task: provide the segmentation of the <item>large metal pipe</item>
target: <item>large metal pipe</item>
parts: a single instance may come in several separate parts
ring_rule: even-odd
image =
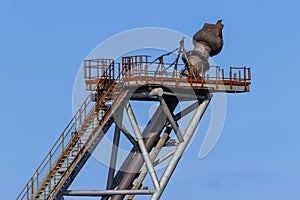
[[[107,186],[106,190],[112,189],[113,183],[113,179],[114,177],[117,160],[118,150],[119,146],[121,129],[120,128],[118,125],[122,123],[123,115],[123,109],[121,109],[120,114],[115,116],[115,130],[113,142],[110,163],[108,175]]]
[[[189,76],[191,75],[195,78],[199,77],[201,73],[207,72],[210,68],[208,58],[218,54],[222,50],[223,44],[222,30],[224,26],[222,23],[222,20],[218,20],[216,24],[211,24],[205,23],[203,27],[193,36],[193,40],[194,48],[193,50],[183,54],[182,59],[185,64],[185,69],[180,73],[185,76]]]
[[[116,175],[114,179],[114,188],[117,187],[117,190],[122,190],[131,189],[133,182],[137,176],[142,167],[144,163],[144,160],[137,146],[135,146],[124,162],[120,170]],[[145,146],[149,153],[155,145],[159,138],[162,130],[165,125],[167,118],[163,110],[159,107],[149,122],[146,128],[144,129],[143,134]],[[165,99],[166,103],[171,111],[173,112],[177,105],[178,101],[176,97],[166,97]],[[124,197],[124,195],[113,195],[110,200],[122,200]],[[107,200],[107,197],[102,198]]]

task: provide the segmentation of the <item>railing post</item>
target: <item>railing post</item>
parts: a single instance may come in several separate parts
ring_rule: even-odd
[[[82,123],[82,107],[80,107],[79,110],[79,129]]]
[[[131,77],[131,72],[132,68],[131,70],[132,66],[131,65],[132,61],[131,63],[131,58],[128,58],[128,71],[127,69],[129,77]]]
[[[143,65],[144,64],[143,61],[143,56],[140,61],[139,74],[140,77],[142,75]],[[144,63],[147,64],[147,63],[148,62]],[[146,56],[146,58],[147,58],[147,57]]]
[[[113,60],[112,74],[112,79],[115,80],[115,64]]]
[[[29,200],[30,196],[29,198],[29,193],[30,189],[28,185],[29,184],[26,185],[27,191],[27,200]],[[33,191],[32,194],[33,196]]]
[[[88,102],[84,101],[84,121],[86,119],[87,113],[87,103]]]
[[[52,151],[50,151],[49,154],[50,158],[49,159],[49,169],[51,169],[52,165]]]
[[[36,184],[38,187],[39,183],[39,172],[40,171],[36,170],[36,175],[37,173],[36,180],[37,180]]]
[[[32,196],[34,193],[34,177],[32,177],[31,180],[31,184]]]
[[[118,62],[118,72],[117,76],[120,80],[121,78],[121,73],[120,68],[120,64]]]
[[[134,62],[135,68],[135,75],[136,85],[138,82],[138,65],[141,61],[142,60],[142,56],[137,57],[135,59],[135,64]]]
[[[63,132],[62,137],[62,153],[64,149],[64,139],[65,137]]]
[[[248,80],[251,80],[251,71],[249,67],[248,69],[248,78],[247,76]]]
[[[87,76],[86,69],[86,64],[87,60],[84,60],[84,78],[88,77]]]
[[[220,74],[220,67],[216,66],[216,89],[218,89],[218,82]]]
[[[112,65],[110,71],[110,77],[113,81],[114,79],[114,61],[112,61]]]
[[[88,61],[88,66],[89,72],[88,70],[89,76],[89,80],[92,80],[92,71],[91,73],[92,70],[91,61]]]
[[[124,68],[124,57],[122,57],[121,66],[121,71],[123,78],[125,77]]]
[[[244,67],[244,85],[245,91],[247,87],[245,86],[247,86],[246,82],[247,84],[246,79],[246,67]]]
[[[148,61],[147,60],[148,60],[146,56],[146,64],[145,69],[146,82],[148,85]]]
[[[100,72],[102,76],[107,77],[107,75],[106,70],[104,65],[104,61],[103,60],[101,64],[97,63],[97,67],[99,70],[101,65],[101,72]],[[100,77],[101,76],[97,77],[100,78]]]
[[[237,81],[237,74],[235,73],[233,73],[233,81]]]
[[[232,67],[230,67],[230,89],[232,89]]]
[[[225,77],[224,73],[224,69],[222,69],[222,79],[224,82],[224,77]]]

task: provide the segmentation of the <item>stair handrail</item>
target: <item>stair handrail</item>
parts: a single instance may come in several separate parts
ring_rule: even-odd
[[[86,109],[91,102],[91,98],[94,93],[95,92],[91,91],[67,125],[58,138],[52,147],[34,173],[18,196],[16,200],[23,200],[27,195],[27,199],[30,199],[35,193],[38,188],[43,181],[43,180],[50,171],[54,165],[53,165],[57,160],[52,163],[52,158],[59,148],[62,147],[62,153],[68,145],[71,140],[72,140],[73,136],[66,142],[65,140],[70,134],[75,127],[79,116],[84,112],[86,112],[84,116],[87,117],[90,115],[90,112],[94,111],[95,107],[97,104],[96,102],[90,109],[88,113]],[[123,69],[118,72],[116,77],[114,77],[114,72],[112,72],[113,75],[105,79],[114,82],[123,80],[124,73]],[[105,86],[106,83],[99,79],[95,87],[95,90],[102,86]],[[44,170],[49,163],[50,163],[49,169],[41,179],[40,176],[44,171]],[[85,119],[81,120],[80,119],[79,130],[84,123],[85,123]],[[111,88],[113,84],[110,84],[108,89],[112,89]],[[110,63],[109,67],[113,66]]]
[[[26,196],[28,197],[33,195],[45,176],[43,176],[40,180],[40,174],[42,174],[47,165],[51,162],[52,157],[57,150],[58,148],[62,147],[62,152],[64,151],[72,137],[66,142],[65,139],[69,136],[73,129],[78,119],[78,115],[80,115],[85,111],[86,113],[86,109],[91,102],[91,97],[94,93],[93,91],[89,93],[89,94],[85,99],[82,104],[78,110],[72,118],[66,127],[60,135],[50,150],[42,161],[41,163],[35,171],[33,175],[26,184],[25,186],[18,196],[17,199],[24,199],[25,195]],[[95,89],[102,84],[100,79],[97,84],[95,88]],[[90,112],[91,110],[92,112],[94,105],[89,111],[86,116],[88,116]],[[53,164],[50,163],[49,170],[50,171],[53,165]],[[81,120],[81,122],[80,127],[84,122],[85,120]],[[38,184],[33,184],[36,182]],[[28,193],[31,191],[31,194]]]

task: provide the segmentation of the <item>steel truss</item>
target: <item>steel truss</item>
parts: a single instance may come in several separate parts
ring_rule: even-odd
[[[88,196],[92,197],[99,196],[104,200],[108,199],[115,200],[124,199],[129,200],[133,199],[136,195],[149,195],[152,200],[156,200],[160,198],[176,167],[180,159],[187,147],[203,115],[209,104],[211,97],[209,93],[204,94],[192,104],[177,114],[173,113],[179,102],[176,96],[172,96],[169,92],[164,92],[162,88],[155,88],[150,93],[151,97],[160,102],[159,106],[142,133],[136,119],[136,115],[128,98],[123,103],[118,110],[118,114],[114,116],[114,122],[115,126],[112,151],[110,161],[110,167],[108,171],[107,185],[105,190],[69,190],[65,189],[57,199],[63,199],[63,196]],[[130,141],[133,147],[131,153],[138,152],[132,159],[132,153],[124,162],[116,174],[116,167],[119,144],[121,134],[124,134],[126,138]],[[172,141],[178,141],[173,144],[175,148],[158,159],[158,155],[170,139],[170,134],[173,130],[176,136]],[[183,134],[178,125],[177,121],[193,112],[194,113],[185,132]],[[169,159],[168,163],[164,170],[161,177],[159,177],[155,167],[163,162]],[[143,183],[148,173],[150,175],[153,185],[153,189],[148,189]],[[131,127],[127,127],[122,123],[124,110],[127,115],[130,122]],[[135,137],[128,131],[131,128]]]

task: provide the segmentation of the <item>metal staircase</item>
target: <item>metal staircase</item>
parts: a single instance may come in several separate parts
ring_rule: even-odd
[[[116,83],[113,78],[109,78],[105,77],[105,81],[100,80],[98,81],[96,90],[100,89],[105,90],[100,97],[97,96],[96,102],[91,101],[95,95],[92,91],[87,97],[65,129],[40,165],[17,198],[17,200],[42,199],[52,199],[56,196],[54,194],[63,186],[66,178],[74,169],[75,165],[82,159],[84,153],[89,146],[88,142],[90,142],[95,135],[95,130],[103,125],[108,120],[111,113],[111,108],[112,104],[107,104],[112,101],[112,94],[114,94],[114,99],[118,99],[122,100],[122,98],[117,98],[121,90],[122,84],[119,84],[115,89]],[[113,65],[109,65],[109,69],[111,69]],[[117,104],[116,100],[114,104]]]

